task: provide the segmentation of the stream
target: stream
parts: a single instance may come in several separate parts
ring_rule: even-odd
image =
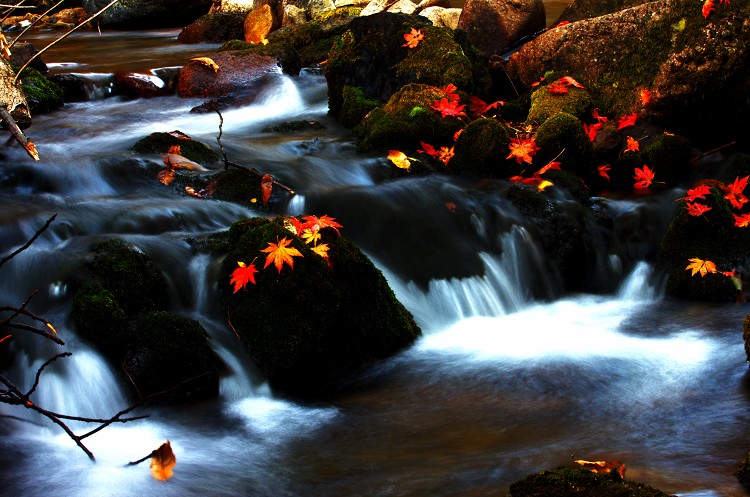
[[[532,472],[572,464],[572,458],[618,460],[627,464],[627,478],[682,496],[745,496],[733,473],[750,448],[750,396],[741,325],[749,307],[673,301],[664,296],[664,281],[648,260],[673,213],[675,192],[632,200],[599,200],[640,235],[623,235],[624,250],[615,255],[602,245],[595,270],[607,292],[567,295],[530,234],[533,228],[498,195],[505,182],[476,184],[467,178],[433,177],[393,178],[385,158],[355,154],[351,133],[328,118],[325,78],[310,68],[296,77],[282,76],[252,104],[223,113],[223,142],[229,159],[267,172],[297,191],[284,213],[332,215],[386,276],[397,297],[412,313],[425,334],[414,346],[354,377],[346,393],[318,403],[299,403],[274,396],[222,318],[215,278],[221,261],[193,251],[187,240],[223,230],[239,218],[270,215],[267,211],[189,197],[159,183],[151,172],[162,157],[134,155],[128,148],[150,132],[179,130],[217,149],[218,115],[188,113],[203,101],[172,96],[138,100],[115,97],[69,104],[51,114],[37,115],[28,131],[42,158],[35,164],[14,141],[0,148],[0,256],[19,248],[56,212],[57,220],[32,246],[0,269],[0,303],[17,306],[38,289],[30,308],[54,323],[72,356],[57,362],[43,373],[35,403],[53,410],[107,418],[132,402],[113,370],[76,332],[69,318],[72,296],[66,283],[97,240],[120,238],[136,246],[165,268],[174,310],[202,322],[226,367],[219,399],[192,406],[141,408],[147,419],[108,427],[85,441],[98,460],[94,464],[56,425],[0,404],[0,496],[124,497],[137,495],[234,497],[326,496],[505,496],[511,483]],[[135,33],[84,33],[70,38],[44,58],[55,72],[106,73],[174,66],[216,47],[178,45],[175,30]],[[14,362],[0,365],[15,382],[28,388],[38,367],[60,349],[33,336],[13,337]],[[152,480],[146,464],[124,467],[169,439],[178,460],[172,480]],[[264,133],[266,126],[299,119],[320,121],[327,129],[290,134]],[[527,282],[532,274],[538,291],[530,292]],[[451,269],[474,276],[450,277]]]

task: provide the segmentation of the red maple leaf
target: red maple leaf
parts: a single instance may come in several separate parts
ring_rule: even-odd
[[[441,116],[444,118],[448,116],[460,117],[461,116],[466,116],[465,112],[462,112],[466,105],[459,105],[459,101],[449,100],[444,98],[439,101],[436,100],[431,107],[433,109],[441,113]]]
[[[411,49],[417,47],[420,41],[424,40],[424,35],[421,29],[418,30],[412,27],[410,32],[403,35],[407,43],[403,44],[402,47],[407,47]]]
[[[707,18],[710,14],[711,12],[715,10],[715,0],[705,0],[705,1],[702,8],[702,14],[704,18]]]
[[[442,88],[448,99],[454,101],[458,101],[460,100],[460,96],[456,93],[457,89],[457,87],[451,83],[449,83],[449,84]]]
[[[632,136],[627,136],[627,143],[626,147],[625,152],[634,152],[639,151],[639,142],[631,137]]]
[[[469,110],[476,116],[483,115],[491,109],[496,108],[500,105],[504,105],[506,102],[499,100],[492,103],[488,104],[480,98],[475,96],[471,96],[469,100]]]
[[[230,283],[235,285],[233,293],[235,293],[241,289],[244,289],[248,282],[249,283],[256,284],[255,275],[258,271],[254,265],[254,260],[248,266],[243,262],[237,260],[238,267],[232,272],[231,276]]]
[[[683,199],[687,202],[692,202],[698,199],[705,199],[705,195],[710,194],[710,187],[707,185],[701,185],[691,189],[687,190],[686,195]]]
[[[568,93],[568,90],[566,86],[558,81],[548,85],[547,87],[549,94],[554,95],[563,95]]]
[[[634,125],[637,119],[637,113],[634,113],[630,115],[623,116],[618,120],[618,124],[617,129],[618,130]]]
[[[308,215],[303,218],[306,222],[304,226],[306,228],[315,231],[326,228],[330,228],[334,229],[338,234],[339,232],[338,228],[343,228],[343,226],[334,220],[336,219],[327,215],[323,215],[319,217],[311,215]]]
[[[565,76],[560,78],[557,82],[561,84],[563,84],[567,86],[573,86],[577,88],[584,89],[585,87],[573,78],[570,76]]]
[[[584,124],[583,127],[584,131],[588,136],[590,141],[593,142],[597,136],[598,132],[603,126],[603,122],[598,122],[591,125]]]
[[[426,153],[431,156],[436,157],[438,152],[437,153],[437,149],[431,145],[424,142],[420,141],[420,143],[422,147],[423,148],[417,151],[419,153]]]
[[[533,155],[539,150],[539,147],[537,146],[533,137],[527,138],[511,138],[509,146],[510,152],[506,159],[513,157],[519,165],[524,162],[531,164]]]
[[[741,209],[744,204],[748,202],[748,198],[743,193],[747,185],[750,176],[747,176],[741,179],[738,176],[733,183],[726,185],[723,189],[726,194],[725,197],[735,209]]]
[[[540,176],[550,170],[561,170],[560,166],[561,164],[560,162],[554,161],[550,161],[550,162],[541,168],[535,173],[534,172],[534,176]]]
[[[271,196],[273,185],[274,179],[268,174],[264,174],[261,179],[261,183],[260,185],[262,196],[262,202],[264,206],[267,206]]]
[[[698,217],[702,215],[706,212],[712,209],[712,208],[706,205],[695,202],[685,202],[685,206],[689,215]]]
[[[608,118],[605,116],[600,116],[598,112],[598,108],[594,108],[592,112],[592,116],[596,119],[598,123],[604,123],[608,122]]]
[[[643,168],[635,168],[633,177],[636,181],[634,185],[634,189],[646,189],[650,186],[654,179],[654,172],[646,165],[644,165]]]
[[[742,215],[737,215],[733,213],[733,215],[735,219],[735,226],[741,228],[747,227],[750,226],[750,213],[740,214]]]
[[[606,164],[601,164],[603,165],[598,166],[597,171],[600,176],[610,181],[610,178],[606,171],[612,170],[611,169],[610,165]]]

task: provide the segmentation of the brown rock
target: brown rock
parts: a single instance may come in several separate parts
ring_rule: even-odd
[[[233,12],[229,13],[220,12],[211,14],[203,16],[182,29],[178,36],[178,41],[189,44],[198,43],[220,43],[235,39],[240,39],[244,37],[244,17],[241,13]]]
[[[467,0],[459,19],[458,28],[466,31],[471,42],[480,50],[487,53],[498,54],[507,50],[511,45],[524,37],[529,36],[544,29],[546,25],[545,9],[542,0]]]
[[[251,43],[262,43],[270,32],[275,28],[275,20],[272,9],[269,5],[263,5],[249,12],[245,18],[244,23],[244,37],[246,42]]]
[[[177,88],[178,95],[182,97],[218,97],[245,90],[268,73],[280,73],[276,58],[253,54],[238,55],[238,52],[226,51],[211,55],[211,59],[218,65],[220,69],[216,72],[207,66],[195,61],[191,61],[180,70]]]
[[[629,8],[646,3],[651,0],[573,0],[563,11],[554,24],[557,24],[564,21],[570,22],[574,22],[579,20],[592,18],[614,13]]]
[[[114,78],[115,87],[117,93],[130,98],[150,98],[169,94],[169,89],[164,81],[153,75],[138,73],[115,73]]]

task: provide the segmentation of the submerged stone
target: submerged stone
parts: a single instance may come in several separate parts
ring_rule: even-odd
[[[208,165],[216,163],[220,160],[220,156],[207,145],[199,141],[193,139],[178,130],[170,132],[156,132],[151,134],[135,143],[131,148],[132,151],[141,154],[162,154],[167,153],[170,148],[176,145],[180,146],[180,155],[197,163],[203,165]]]

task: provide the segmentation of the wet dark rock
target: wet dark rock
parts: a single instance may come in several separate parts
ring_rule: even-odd
[[[303,62],[300,53],[296,50],[288,45],[279,43],[267,44],[252,44],[238,40],[231,40],[220,47],[218,51],[222,52],[226,51],[235,52],[236,55],[253,54],[267,56],[276,58],[284,74],[295,76],[299,74],[303,66]]]
[[[328,128],[326,126],[316,121],[298,120],[296,121],[291,121],[287,122],[264,128],[262,131],[272,133],[290,133],[319,130]]]
[[[103,26],[114,27],[125,29],[136,29],[183,26],[187,25],[202,15],[207,13],[212,5],[212,0],[121,0],[97,18],[97,22]],[[88,14],[92,15],[108,4],[110,0],[83,0],[82,4]]]
[[[112,96],[114,91],[114,74],[99,74],[95,75],[71,73],[61,73],[49,76],[49,79],[59,86],[62,89],[64,102],[75,102],[95,100]]]
[[[115,92],[120,95],[130,98],[150,98],[167,95],[171,93],[170,89],[166,83],[160,78],[154,75],[139,73],[115,73],[114,78]]]
[[[15,44],[12,50],[10,59],[9,60],[12,64],[20,68],[22,66],[30,59],[38,53],[38,50],[29,42],[23,41]],[[49,69],[41,57],[38,57],[33,60],[29,66],[42,74],[46,75]]]
[[[750,452],[741,464],[739,469],[737,470],[736,475],[740,483],[746,491],[750,491]],[[745,340],[746,346],[746,353],[748,350],[748,341],[749,337],[745,330],[747,330],[749,325],[747,317],[743,323],[743,337]],[[748,354],[748,360],[750,360],[750,354]]]
[[[230,248],[224,263],[221,280],[224,289],[227,314],[249,352],[274,389],[289,395],[311,398],[334,391],[354,372],[396,353],[414,342],[421,332],[410,314],[396,299],[381,273],[355,245],[329,228],[321,230],[322,242],[329,244],[329,264],[312,252],[307,244],[282,226],[282,221],[255,218],[233,224],[230,230]],[[263,252],[270,242],[276,243],[286,237],[303,256],[294,258],[294,269],[285,266],[280,272],[272,265],[262,270]],[[256,267],[261,268],[255,276],[256,284],[248,284],[245,289],[232,293],[230,275],[237,267],[237,261],[251,262],[256,258]]]
[[[241,92],[246,93],[249,86],[256,84],[266,75],[281,72],[277,60],[272,57],[242,52],[226,51],[213,54],[209,57],[220,67],[217,71],[192,59],[180,69],[177,91],[179,96],[187,98],[194,97],[219,97]]]
[[[193,139],[178,130],[170,132],[156,132],[151,134],[135,143],[131,148],[132,151],[141,154],[162,154],[167,153],[172,146],[179,145],[181,150],[181,155],[186,158],[205,166],[218,162],[221,158],[218,153],[202,142]]]
[[[511,485],[509,491],[509,497],[643,497],[674,497],[644,484],[623,480],[616,472],[600,475],[584,469],[573,469],[561,467],[553,470],[547,470],[527,476]]]
[[[190,24],[184,27],[178,36],[178,41],[188,44],[203,43],[220,43],[232,40],[244,38],[244,15],[240,13],[215,13],[202,16]]]
[[[546,20],[544,4],[541,0],[466,0],[458,22],[458,29],[466,31],[472,44],[485,53],[498,54],[505,52],[509,47],[523,38],[543,30],[546,25]]]

